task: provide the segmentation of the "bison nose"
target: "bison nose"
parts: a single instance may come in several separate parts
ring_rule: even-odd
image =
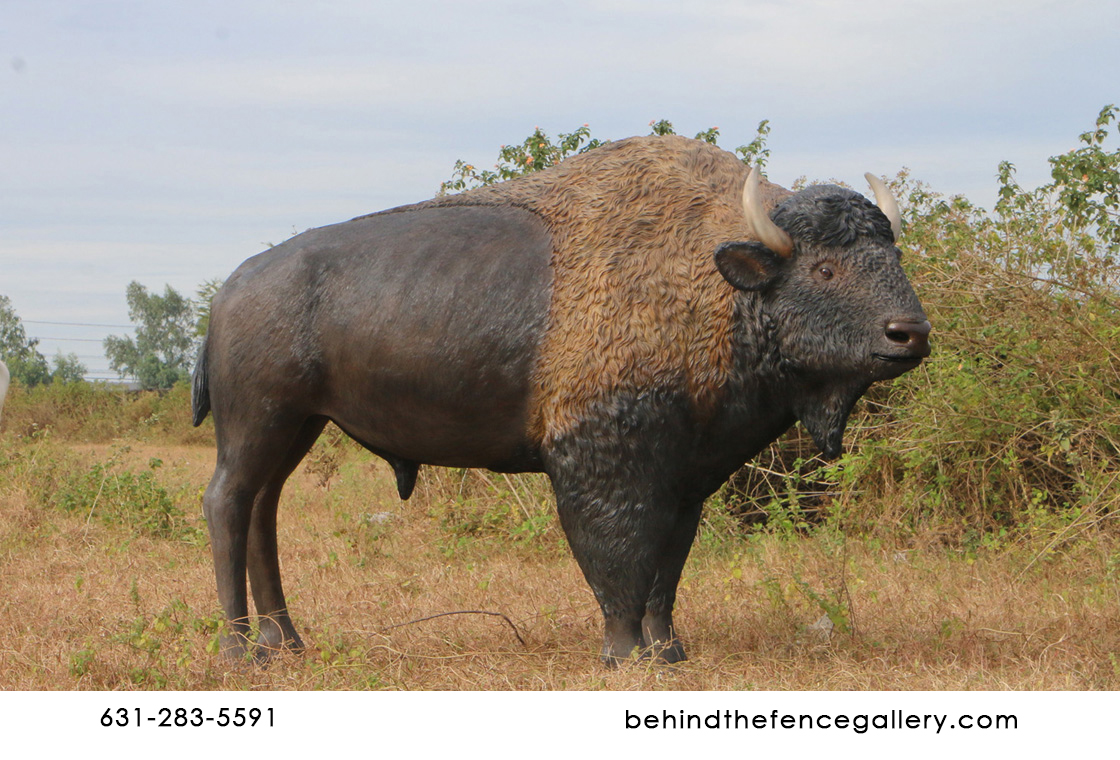
[[[920,322],[898,320],[889,322],[886,327],[886,337],[892,345],[906,349],[913,355],[924,358],[930,355],[930,347],[928,338],[931,330],[931,324],[927,319]]]
[[[930,356],[930,321],[926,320],[916,322],[899,319],[887,324],[887,339],[891,345],[908,350],[912,355],[924,357]]]

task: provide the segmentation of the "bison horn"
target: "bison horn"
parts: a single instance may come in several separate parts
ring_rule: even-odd
[[[897,240],[901,231],[901,216],[898,205],[892,193],[880,179],[871,173],[866,173],[865,177],[874,193],[877,205],[890,222],[894,239]]]
[[[759,241],[776,253],[783,257],[789,257],[793,250],[793,242],[789,235],[772,221],[764,209],[759,196],[760,174],[758,167],[753,167],[747,177],[743,191],[743,207],[746,217]]]

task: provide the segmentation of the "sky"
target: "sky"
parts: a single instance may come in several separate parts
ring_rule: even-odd
[[[240,0],[0,0],[0,286],[48,359],[58,351],[77,354],[95,377],[112,378],[99,343],[107,334],[130,335],[125,289],[132,279],[159,293],[168,285],[190,295],[206,280],[226,277],[246,258],[301,231],[433,196],[459,159],[488,168],[503,144],[520,142],[538,126],[552,136],[589,124],[594,137],[613,139],[648,133],[651,120],[667,119],[686,136],[717,125],[725,150],[750,142],[761,119],[770,120],[768,177],[787,187],[801,176],[859,183],[865,171],[891,176],[904,167],[944,195],[962,194],[988,209],[995,202],[997,164],[1012,161],[1025,188],[1048,181],[1047,157],[1075,148],[1103,106],[1120,102],[1120,0],[743,0],[599,0],[427,2]]]

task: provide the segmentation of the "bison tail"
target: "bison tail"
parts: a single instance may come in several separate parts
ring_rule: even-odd
[[[208,365],[208,335],[203,341],[193,372],[191,400],[192,410],[192,425],[198,428],[211,410],[211,406],[209,390]]]

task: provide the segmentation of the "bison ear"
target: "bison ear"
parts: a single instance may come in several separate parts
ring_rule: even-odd
[[[735,288],[746,291],[757,291],[765,289],[774,283],[781,273],[784,259],[763,244],[755,241],[730,242],[720,245],[715,254],[716,265],[723,277]]]

